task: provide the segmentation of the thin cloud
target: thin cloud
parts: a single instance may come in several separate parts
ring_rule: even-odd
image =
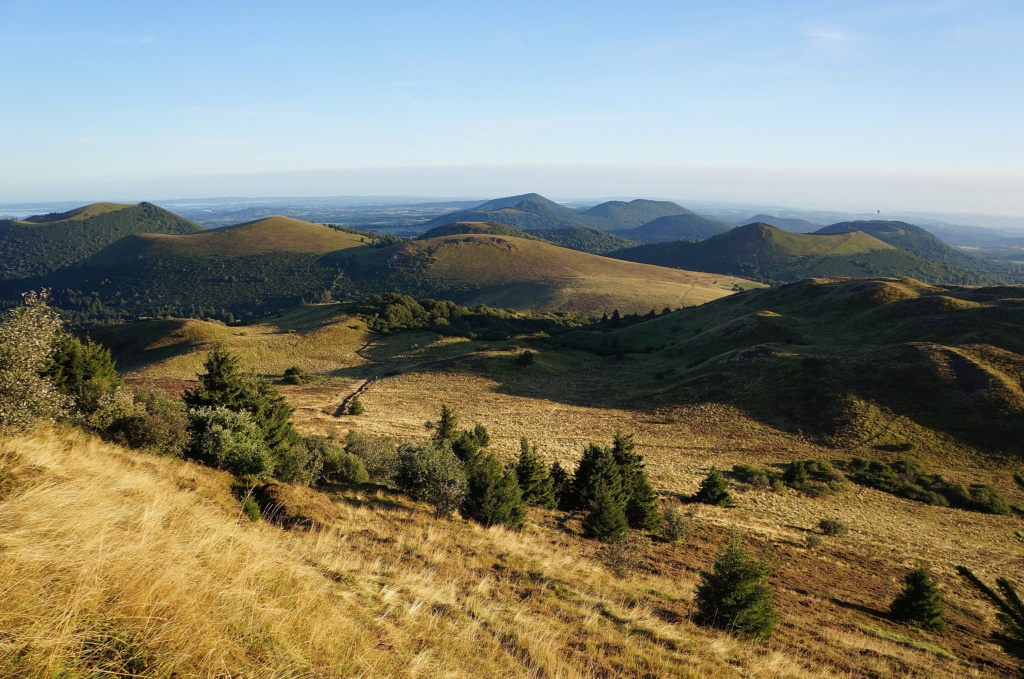
[[[856,45],[863,42],[864,38],[844,30],[831,27],[820,26],[803,30],[803,35],[809,42],[807,50],[835,57],[853,56],[857,54]]]

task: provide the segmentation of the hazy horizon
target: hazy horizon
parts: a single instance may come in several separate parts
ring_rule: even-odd
[[[108,5],[0,1],[0,63],[18,65],[3,72],[9,105],[0,110],[0,203],[134,197],[155,200],[176,196],[349,194],[502,195],[531,191],[558,196],[638,195],[865,210],[933,210],[1024,216],[1024,88],[1015,85],[1024,69],[1024,6],[1015,0],[911,0],[847,4],[791,0],[769,4],[750,1],[698,7],[668,2],[642,2],[623,8],[574,2],[480,7],[451,3],[352,6],[313,1],[289,9],[271,2]]]

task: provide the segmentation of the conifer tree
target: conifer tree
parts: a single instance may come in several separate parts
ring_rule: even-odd
[[[597,489],[601,484],[605,484],[607,490],[623,511],[627,500],[624,496],[623,480],[620,469],[610,448],[602,447],[591,443],[585,450],[576,470],[573,484],[575,497],[574,502],[575,508],[582,509],[588,509],[596,496]]]
[[[516,469],[518,480],[523,496],[523,501],[528,505],[551,509],[557,506],[552,479],[546,467],[538,455],[536,445],[531,444],[525,435],[521,439],[521,450]]]
[[[694,497],[695,501],[707,504],[725,507],[734,507],[735,503],[729,491],[729,486],[727,481],[722,474],[717,468],[713,468],[701,483],[697,493]]]
[[[627,435],[616,431],[613,442],[612,454],[619,469],[622,480],[626,516],[631,528],[647,530],[656,530],[662,523],[657,501],[657,496],[645,474],[643,456],[636,452],[633,434]]]
[[[441,414],[435,432],[434,438],[439,442],[449,442],[453,440],[457,434],[458,420],[457,412],[446,404],[442,404]]]
[[[662,517],[658,505],[658,496],[648,481],[645,474],[641,473],[634,480],[631,495],[625,510],[627,520],[631,528],[652,531],[658,530],[662,522]]]
[[[628,531],[628,524],[621,504],[609,487],[605,480],[601,479],[597,483],[593,496],[588,507],[589,511],[582,523],[584,536],[610,543],[618,543],[623,539]]]
[[[117,371],[109,350],[88,340],[83,342],[73,335],[61,332],[58,336],[51,364],[43,373],[54,381],[60,392],[72,399],[76,408],[85,413],[91,413],[98,407],[101,397],[111,394],[119,388],[124,387],[125,383]]]
[[[502,524],[509,528],[518,529],[523,526],[525,519],[525,506],[514,468],[504,468],[492,453],[476,455],[466,466],[467,478],[467,488],[462,510],[465,516],[487,526]]]
[[[551,479],[553,492],[557,508],[565,510],[571,509],[574,502],[574,493],[572,485],[572,478],[561,464],[557,460],[552,463],[549,471],[549,475]]]
[[[997,592],[980,580],[972,571],[962,565],[957,567],[957,571],[980,592],[986,596],[998,609],[996,616],[1003,628],[993,635],[1004,651],[1018,659],[1022,664],[1021,669],[1024,670],[1024,602],[1011,582],[1005,578],[1000,577],[996,579]]]
[[[770,570],[767,564],[753,560],[742,546],[739,537],[732,537],[711,571],[702,571],[695,599],[697,606],[694,619],[697,623],[729,631],[741,636],[761,640],[767,640],[780,620],[774,604],[774,592],[767,581]]]
[[[942,619],[943,601],[927,567],[919,567],[909,572],[905,577],[905,590],[891,603],[890,612],[894,619],[912,624],[932,632],[946,632],[947,628]]]
[[[209,355],[204,363],[206,372],[198,375],[200,385],[184,393],[183,399],[190,408],[207,407],[222,407],[236,412],[247,411],[263,434],[265,444],[274,456],[280,459],[291,454],[301,439],[291,422],[292,408],[281,394],[265,379],[242,373],[240,366],[240,360],[237,355],[223,348],[217,348]]]

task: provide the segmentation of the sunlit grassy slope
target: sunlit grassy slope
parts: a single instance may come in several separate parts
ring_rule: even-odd
[[[332,489],[333,518],[323,530],[288,532],[243,518],[226,475],[186,463],[120,450],[78,433],[45,431],[2,442],[3,495],[0,499],[0,575],[4,632],[0,639],[0,672],[7,676],[48,677],[151,676],[155,677],[542,676],[822,677],[827,676],[1010,676],[1012,670],[983,636],[992,619],[978,600],[949,574],[943,514],[874,496],[812,504],[799,498],[744,495],[737,510],[705,508],[691,519],[694,532],[678,547],[641,537],[616,559],[597,543],[579,538],[575,519],[562,526],[557,514],[532,512],[530,527],[521,534],[439,519],[400,496],[373,489]],[[745,528],[749,547],[772,554],[784,623],[769,645],[750,644],[688,622],[698,568],[707,568],[732,525]],[[932,558],[950,606],[948,638],[887,622],[879,611],[896,592],[903,564],[923,555]],[[964,534],[960,549],[977,549],[986,563],[1011,556],[1004,520],[947,510]],[[812,551],[798,545],[821,514],[860,519],[851,535]],[[857,508],[864,502],[885,513],[884,521]]]
[[[90,266],[117,267],[142,258],[157,257],[241,257],[273,253],[299,253],[320,254],[365,245],[365,239],[352,233],[339,231],[324,226],[285,217],[271,217],[239,225],[188,235],[172,235],[149,233],[139,234],[122,240],[91,258],[85,264]]]
[[[730,294],[741,281],[733,277],[676,270],[609,259],[532,240],[489,234],[458,234],[405,243],[366,253],[342,253],[342,257],[355,259],[361,267],[396,268],[401,266],[411,288],[414,280],[421,280],[425,289],[449,288],[451,297],[468,304],[482,303],[503,308],[603,312],[618,309],[624,314],[699,304]]]
[[[890,276],[909,276],[935,283],[990,284],[1000,281],[986,273],[953,266],[946,262],[931,259],[900,248],[861,231],[806,234],[790,232],[760,223],[746,225],[697,243],[683,242],[646,245],[617,252],[614,256],[629,260],[693,270],[720,272],[770,282],[789,282],[812,277],[848,276],[855,277]]]

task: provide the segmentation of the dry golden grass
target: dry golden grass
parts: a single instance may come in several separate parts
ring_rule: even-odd
[[[111,484],[121,471],[104,462],[102,473],[88,456],[128,460],[149,470],[155,483],[185,475],[196,480],[183,503],[192,507],[195,492],[203,493],[201,526],[222,521],[233,545],[263,546],[259,559],[274,558],[293,584],[268,595],[258,616],[250,611],[246,620],[279,631],[270,651],[234,650],[226,666],[254,674],[321,673],[507,676],[1011,676],[1009,660],[986,637],[995,624],[991,612],[956,576],[952,567],[963,562],[988,579],[1024,572],[1021,519],[927,506],[854,486],[831,497],[811,499],[794,492],[738,491],[738,509],[700,508],[692,519],[693,536],[677,548],[644,537],[633,546],[635,568],[622,578],[610,574],[599,545],[577,538],[578,520],[538,511],[523,535],[451,521],[435,521],[397,496],[369,491],[336,493],[343,516],[331,529],[314,534],[284,533],[266,526],[240,525],[223,476],[188,465],[127,454],[65,433],[92,453],[62,449],[83,469],[66,474],[68,484],[103,473]],[[776,465],[796,459],[886,455],[868,448],[828,448],[757,422],[732,408],[716,404],[656,411],[607,405],[607,395],[628,385],[630,366],[583,354],[541,355],[526,377],[511,368],[514,346],[415,333],[373,338],[349,318],[330,323],[329,306],[272,319],[259,327],[209,329],[261,372],[273,374],[294,363],[324,376],[323,384],[283,389],[297,407],[296,422],[305,433],[342,434],[350,428],[409,441],[427,436],[422,423],[436,418],[442,402],[457,407],[464,426],[480,421],[490,429],[493,450],[510,460],[524,434],[540,444],[542,454],[572,467],[587,441],[608,443],[616,430],[634,432],[654,484],[668,503],[693,492],[709,467],[728,468],[741,461]],[[749,545],[773,558],[784,623],[768,646],[753,645],[694,627],[687,620],[699,568],[708,568],[729,530],[744,530]],[[949,636],[938,636],[892,623],[883,615],[908,569],[921,560],[930,561],[948,603]],[[959,481],[992,483],[1022,506],[1024,494],[1010,482],[1011,463],[938,440],[916,452],[929,466]],[[132,378],[157,381],[173,391],[193,376],[212,340],[197,332],[187,352],[148,366]],[[810,551],[805,542],[822,518],[840,519],[851,532]],[[340,401],[361,386],[365,416],[335,416]],[[238,621],[226,612],[217,633],[236,640]],[[294,601],[318,633],[301,628],[284,601]],[[152,651],[162,661],[187,653],[170,646]],[[224,601],[211,577],[201,600]],[[94,629],[107,613],[96,610],[83,628]],[[51,439],[36,439],[39,449],[53,448]],[[348,626],[357,624],[369,631],[355,635]],[[238,606],[256,606],[237,593]],[[237,562],[216,571],[234,573]],[[198,569],[203,559],[184,559]],[[217,649],[236,648],[223,639]],[[212,547],[205,559],[220,558]],[[116,502],[137,502],[120,494]]]

